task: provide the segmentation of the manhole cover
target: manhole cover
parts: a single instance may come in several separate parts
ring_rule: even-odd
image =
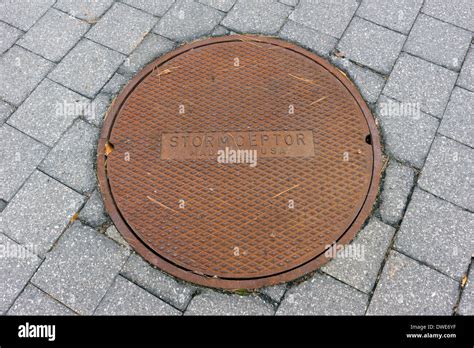
[[[241,36],[229,36],[200,41],[181,47],[150,64],[133,79],[116,99],[106,118],[99,143],[98,173],[106,207],[119,231],[135,250],[156,266],[177,277],[206,286],[232,289],[260,287],[294,279],[317,268],[327,261],[326,251],[330,245],[350,242],[369,214],[377,193],[381,160],[379,138],[373,117],[357,90],[341,72],[317,56],[297,46],[272,38]]]

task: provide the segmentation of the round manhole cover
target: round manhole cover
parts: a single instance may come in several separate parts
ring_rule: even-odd
[[[120,94],[109,111],[101,134],[98,153],[98,174],[106,207],[119,231],[136,251],[153,264],[174,276],[206,286],[232,289],[260,287],[294,279],[316,269],[328,260],[326,251],[331,245],[350,242],[369,214],[377,193],[381,160],[379,138],[373,117],[357,90],[341,72],[317,56],[295,45],[272,38],[241,36],[229,36],[200,41],[184,46],[160,58],[141,71]]]

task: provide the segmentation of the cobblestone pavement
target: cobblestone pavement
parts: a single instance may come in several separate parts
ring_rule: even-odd
[[[215,314],[284,315],[288,314],[359,315],[429,314],[438,315],[474,315],[473,239],[474,223],[474,8],[473,0],[279,0],[94,0],[0,0],[0,246],[0,314],[151,314],[184,315]],[[204,37],[231,33],[256,33],[276,36],[298,43],[331,61],[353,79],[374,112],[381,130],[388,162],[375,212],[353,242],[364,247],[364,259],[337,258],[305,279],[263,289],[251,294],[231,294],[203,288],[174,279],[145,263],[123,240],[104,211],[95,173],[96,142],[104,113],[116,94],[143,65],[184,42]]]

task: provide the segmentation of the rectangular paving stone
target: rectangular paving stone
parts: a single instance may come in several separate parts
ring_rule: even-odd
[[[428,154],[432,142],[435,136],[439,123],[437,119],[419,110],[422,104],[409,102],[409,101],[401,103],[385,96],[381,95],[376,106],[376,114],[380,122],[381,128],[385,142],[385,150],[390,154],[400,160],[405,161],[418,168],[422,167]]]
[[[52,177],[72,188],[82,193],[92,193],[96,185],[96,176],[94,168],[96,148],[99,134],[99,130],[95,127],[81,120],[77,120],[56,144],[41,164],[39,168]]]
[[[365,294],[325,274],[317,273],[310,279],[289,289],[285,295],[275,315],[363,315],[367,306],[368,296]]]
[[[109,220],[105,210],[101,195],[99,191],[95,190],[88,200],[84,207],[81,210],[78,216],[80,220],[93,227],[98,227],[105,223]]]
[[[367,312],[368,315],[451,315],[454,306],[456,302],[458,287],[458,283],[452,279],[397,252],[391,252],[382,272],[381,278],[376,288]]]
[[[311,50],[322,56],[327,57],[334,48],[337,42],[335,38],[312,29],[308,28],[290,20],[283,26],[283,27],[279,33],[279,36],[283,39],[294,42]]]
[[[457,207],[426,192],[416,189],[414,193],[395,241],[395,248],[409,256],[430,265],[434,268],[456,279],[461,279],[470,262],[474,247],[473,230],[474,232],[474,214]]]
[[[160,20],[153,30],[156,33],[174,41],[180,41],[191,40],[210,33],[221,20],[223,16],[222,13],[215,9],[190,0],[178,0],[171,8]]]
[[[474,315],[474,269],[472,266],[468,276],[468,280],[462,292],[460,302],[458,309],[458,313],[461,315],[470,315],[470,316]]]
[[[457,82],[458,85],[469,90],[474,91],[474,49],[472,48],[471,48],[468,53],[465,59],[460,72]]]
[[[25,181],[35,169],[37,165],[41,162],[48,152],[48,148],[44,145],[4,123],[0,128],[0,198],[8,202],[15,194]]]
[[[100,92],[91,102],[89,107],[84,114],[84,119],[97,127],[101,127],[107,111],[112,102],[112,95]]]
[[[36,270],[42,260],[3,234],[0,225],[0,256],[1,260],[0,265],[0,314],[4,314],[15,300]]]
[[[85,20],[92,24],[96,22],[100,16],[107,11],[114,2],[114,0],[102,0],[98,1],[82,0],[58,0],[54,6],[54,7],[59,9],[70,14],[75,17]]]
[[[117,52],[86,39],[83,39],[71,50],[48,76],[51,79],[73,90],[91,98],[107,83],[124,59],[126,57]]]
[[[39,171],[35,171],[9,204],[0,217],[6,234],[15,240],[30,248],[35,247],[33,251],[42,255],[48,251],[66,227],[74,215],[79,209],[85,200],[81,195]]]
[[[352,18],[359,5],[359,3],[355,0],[344,0],[340,1],[326,0],[300,0],[299,4],[289,18],[296,22],[336,38],[340,38],[341,37]]]
[[[291,8],[274,0],[238,0],[232,9],[224,19],[221,24],[226,27],[234,31],[244,33],[258,33],[270,35],[275,33],[281,28],[289,14],[290,14]]]
[[[390,1],[370,0],[363,0],[357,11],[357,15],[370,21],[396,31],[406,34],[409,32],[423,3],[423,0],[394,0]]]
[[[54,4],[55,0],[46,0],[24,1],[20,5],[17,0],[4,0],[0,2],[0,20],[8,23],[22,30],[26,31]]]
[[[287,284],[277,284],[279,285],[275,285],[263,288],[260,289],[260,292],[271,298],[273,300],[277,302],[279,302],[285,293],[287,288]]]
[[[0,126],[4,124],[5,122],[10,116],[14,111],[15,109],[13,106],[5,102],[0,100]]]
[[[454,70],[459,71],[473,36],[470,32],[428,16],[421,14],[419,15],[411,31],[404,48],[405,51],[432,62]]]
[[[402,54],[398,60],[382,93],[401,102],[418,103],[421,105],[421,110],[434,116],[441,118],[457,77],[456,73],[447,69],[413,56],[405,54]]]
[[[131,250],[131,248],[130,246],[121,235],[113,224],[106,229],[105,234],[108,237],[123,247],[124,247],[127,249]]]
[[[449,1],[437,0],[426,0],[422,9],[422,12],[434,17],[461,27],[474,32],[474,3],[470,0],[453,0]]]
[[[140,44],[127,59],[123,63],[120,68],[120,72],[129,75],[133,75],[146,65],[165,53],[171,50],[175,46],[174,42],[161,36],[151,33],[145,37],[145,38]]]
[[[394,160],[391,160],[385,172],[383,187],[380,198],[380,203],[379,210],[381,218],[384,222],[391,224],[398,224],[402,218],[408,198],[414,183],[415,173],[413,169]]]
[[[57,316],[72,315],[76,315],[74,312],[50,296],[34,286],[30,284],[28,284],[7,313],[8,315],[23,316],[33,316],[37,315],[46,316],[52,315]]]
[[[385,78],[369,69],[360,66],[345,58],[333,56],[330,57],[331,62],[345,72],[355,84],[357,86],[363,97],[368,103],[375,103],[377,100],[386,82]]]
[[[53,64],[45,59],[20,47],[15,45],[0,57],[0,75],[2,78],[2,82],[0,85],[0,98],[16,106],[18,106],[31,92],[39,83],[53,66]]]
[[[224,12],[228,12],[234,5],[236,1],[237,0],[199,0],[200,3],[213,7],[219,10]]]
[[[106,237],[76,221],[62,236],[52,252],[48,253],[45,260],[32,279],[32,283],[61,302],[80,314],[92,314],[112,283],[129,254],[128,250],[118,245]]]
[[[118,276],[113,285],[108,291],[104,298],[94,313],[96,315],[179,315],[183,314],[180,311],[167,304],[138,286],[122,277]]]
[[[0,54],[2,54],[12,46],[23,33],[22,31],[5,23],[1,22],[0,23]]]
[[[472,92],[456,87],[453,91],[438,132],[462,143],[474,147],[474,92]]]
[[[200,294],[195,296],[185,311],[185,315],[207,315],[224,316],[247,315],[257,316],[264,315],[274,315],[274,308],[256,295],[241,296],[236,294],[227,294],[211,290],[207,290]]]
[[[474,186],[472,182],[474,175],[474,149],[439,135],[434,141],[419,180],[418,183],[420,187],[446,200],[474,212]]]
[[[109,94],[110,95],[114,95],[118,94],[121,90],[127,83],[129,80],[128,78],[116,72],[106,85],[102,88],[101,93]]]
[[[123,0],[123,2],[129,5],[147,12],[156,16],[163,16],[166,12],[171,6],[175,0]]]
[[[157,20],[154,16],[126,5],[119,3],[115,3],[100,20],[86,35],[86,37],[103,45],[125,54],[130,54],[137,45],[142,41],[144,37],[152,28],[156,24]]]
[[[121,271],[121,274],[126,278],[141,286],[149,292],[180,309],[184,310],[191,299],[192,295],[195,291],[195,287],[180,282],[151,266],[144,260],[134,252],[131,256]]]
[[[72,17],[64,13],[54,9],[50,9],[18,42],[19,45],[52,61],[56,62],[63,58],[66,54],[80,39],[89,28],[90,25],[78,19]]]
[[[372,218],[369,222],[357,235],[350,245],[345,247],[347,254],[342,250],[329,263],[322,267],[322,271],[363,292],[368,293],[373,289],[379,271],[387,250],[395,232],[394,228],[381,222],[377,218]]]
[[[355,17],[344,34],[337,47],[339,51],[343,52],[346,58],[358,63],[369,67],[384,74],[389,74],[393,66],[401,51],[406,38],[405,36],[401,34],[371,23],[361,18]]]
[[[48,79],[44,79],[40,84],[10,118],[7,123],[11,125],[37,140],[51,147],[57,142],[66,129],[70,127],[74,120],[82,114],[89,104],[88,99]]]

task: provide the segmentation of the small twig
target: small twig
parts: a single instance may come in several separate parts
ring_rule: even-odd
[[[298,185],[295,185],[292,187],[279,193],[272,197],[273,198],[275,198],[295,188],[299,186],[300,186],[300,184],[296,184]]]
[[[326,99],[328,97],[326,96],[324,97],[323,97],[311,103],[310,102],[310,106]]]
[[[311,84],[318,86],[313,80],[308,79],[301,77],[299,77],[289,73],[288,75],[289,75],[294,78]]]

